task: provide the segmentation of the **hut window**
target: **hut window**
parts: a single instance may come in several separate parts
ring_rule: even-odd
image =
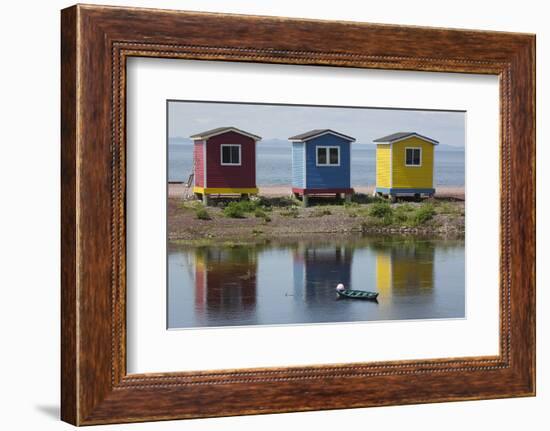
[[[221,147],[221,165],[241,165],[241,145],[235,144],[222,144]]]
[[[316,162],[317,166],[340,166],[340,147],[316,146]]]
[[[421,148],[406,148],[406,166],[421,166]]]

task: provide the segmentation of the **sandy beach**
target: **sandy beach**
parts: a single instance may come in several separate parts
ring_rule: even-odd
[[[436,198],[451,198],[464,201],[465,195],[464,187],[456,186],[438,186],[436,189]],[[260,191],[259,194],[265,196],[271,197],[280,196],[287,196],[291,195],[291,185],[278,185],[274,186],[270,185],[271,186],[259,186]],[[168,196],[172,198],[183,197],[186,189],[185,184],[179,183],[169,183],[168,192]],[[373,194],[374,186],[355,186],[354,189],[356,193],[360,193],[369,195]]]

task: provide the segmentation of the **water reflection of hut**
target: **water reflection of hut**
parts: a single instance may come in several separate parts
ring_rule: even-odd
[[[300,247],[294,251],[294,287],[295,295],[303,297],[306,302],[313,302],[327,297],[334,298],[335,292],[335,287],[338,283],[342,283],[347,286],[351,286],[352,248],[340,245],[324,245],[316,246],[306,245]]]
[[[376,277],[377,289],[381,295],[388,295],[397,290],[408,290],[415,289],[420,293],[427,290],[432,290],[434,283],[434,259],[435,249],[432,243],[428,242],[401,242],[375,247],[376,257]]]
[[[195,259],[195,307],[198,312],[212,312],[220,314],[227,313],[240,313],[253,309],[256,303],[257,265],[256,253],[253,249],[242,247],[235,248],[203,249],[197,249]]]

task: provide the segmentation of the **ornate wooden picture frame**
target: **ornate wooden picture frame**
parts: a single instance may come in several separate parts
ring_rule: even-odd
[[[62,11],[61,45],[62,51],[62,153],[62,322],[61,417],[66,422],[82,425],[406,404],[535,395],[535,39],[534,35],[280,18],[77,5]],[[500,354],[495,356],[275,368],[145,374],[126,374],[126,278],[125,243],[126,141],[125,134],[126,60],[131,56],[302,65],[325,65],[358,68],[491,74],[500,77],[500,150],[501,154],[500,239]]]

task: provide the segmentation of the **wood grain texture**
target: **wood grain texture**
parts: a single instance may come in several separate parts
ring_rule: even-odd
[[[62,16],[61,29],[61,168],[61,251],[62,258],[61,275],[62,288],[61,293],[61,312],[62,316],[61,327],[61,417],[65,420],[72,423],[77,422],[77,407],[78,403],[77,388],[77,329],[76,266],[76,215],[77,211],[76,198],[76,69],[77,58],[76,43],[77,28],[76,23],[76,8],[68,9]]]
[[[535,184],[534,100],[535,40],[533,35],[306,20],[78,5],[62,12],[62,419],[75,425],[312,410],[533,395],[535,390]],[[417,361],[347,364],[301,367],[126,375],[125,324],[126,271],[125,266],[125,137],[126,59],[131,56],[372,68],[494,74],[500,76],[501,132],[501,209],[500,354],[496,357],[447,358]]]

